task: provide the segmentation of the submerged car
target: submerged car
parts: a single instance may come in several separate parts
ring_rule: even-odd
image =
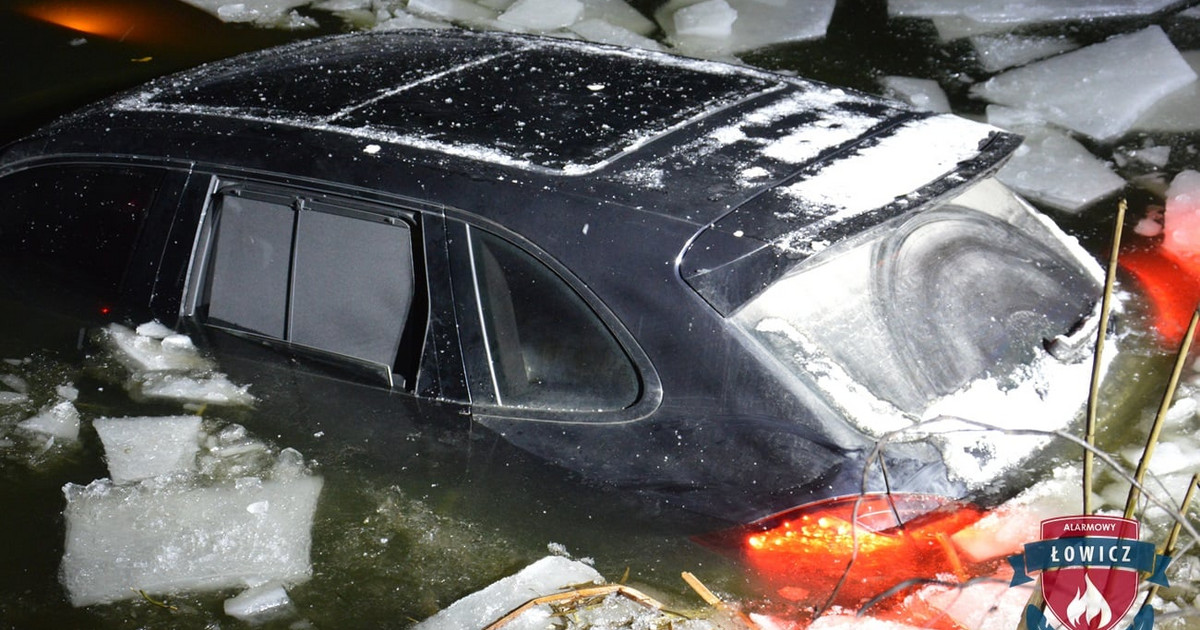
[[[157,320],[191,335],[214,354],[384,393],[394,410],[343,424],[378,437],[408,422],[469,424],[593,483],[624,489],[711,523],[747,524],[814,502],[880,491],[975,498],[1006,492],[999,480],[1037,448],[996,444],[999,429],[1050,429],[1069,424],[1083,403],[1102,275],[1090,256],[1046,218],[991,177],[1021,138],[960,117],[919,112],[876,97],[755,69],[572,41],[466,31],[405,31],[320,38],[219,62],[157,81],[85,109],[5,148],[0,157],[0,279],[9,302],[44,303],[94,322]]]

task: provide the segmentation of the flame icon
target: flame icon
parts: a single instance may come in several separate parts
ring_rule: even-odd
[[[1092,582],[1089,575],[1085,574],[1085,589],[1081,594],[1078,590],[1075,597],[1068,605],[1066,609],[1068,621],[1072,627],[1079,627],[1079,621],[1082,616],[1085,620],[1085,627],[1092,627],[1103,628],[1107,626],[1112,616],[1112,611],[1102,593]],[[1098,616],[1100,622],[1094,626],[1091,621]]]

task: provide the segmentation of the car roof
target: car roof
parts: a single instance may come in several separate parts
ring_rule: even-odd
[[[951,175],[959,163],[986,157],[973,175],[1001,161],[1017,144],[995,128],[950,116],[917,112],[895,102],[802,79],[731,64],[556,38],[450,29],[358,33],[306,40],[217,62],[152,82],[69,118],[44,132],[40,150],[133,154],[271,170],[284,163],[285,172],[407,196],[419,195],[397,165],[437,172],[452,189],[455,178],[533,183],[525,189],[550,188],[685,221],[699,230],[727,219],[715,229],[746,234],[757,244],[780,242],[802,222],[839,214],[828,199],[816,198],[809,206],[828,206],[818,212],[795,212],[796,199],[806,194],[802,182],[893,138],[908,135],[914,150],[906,161],[926,160]],[[957,142],[944,152],[918,129],[929,119],[948,121]],[[766,222],[730,212],[784,184],[793,192],[774,203],[755,203],[754,216],[791,217]],[[709,248],[719,259],[698,262],[706,270],[746,253],[746,241],[734,247]],[[354,161],[354,168],[330,168],[330,163]],[[148,130],[143,140],[132,139],[134,128]],[[273,163],[260,156],[274,146]],[[905,207],[916,207],[920,199],[910,197]]]

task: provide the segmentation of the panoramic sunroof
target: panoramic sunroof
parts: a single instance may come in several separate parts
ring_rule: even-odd
[[[518,160],[556,169],[600,163],[697,115],[766,89],[774,84],[749,75],[705,72],[688,66],[663,66],[624,56],[562,48],[551,55],[540,49],[524,50],[417,84],[330,121],[339,126],[379,128],[441,144],[463,143],[487,147]]]
[[[576,172],[590,169],[697,116],[774,87],[774,80],[701,62],[628,53],[591,45],[533,39],[455,36],[427,32],[400,37],[342,38],[318,46],[300,47],[257,63],[220,66],[123,104],[127,107],[218,115],[334,130],[379,140],[511,165]]]

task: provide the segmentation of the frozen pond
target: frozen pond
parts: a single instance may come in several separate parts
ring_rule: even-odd
[[[568,583],[621,582],[695,619],[667,616],[679,628],[739,627],[739,616],[709,606],[680,576],[688,571],[764,627],[806,627],[808,607],[826,600],[838,573],[801,563],[782,568],[749,550],[740,559],[693,541],[685,518],[651,513],[617,492],[588,487],[472,426],[421,426],[409,433],[338,439],[353,426],[384,422],[370,391],[353,400],[332,400],[320,389],[299,389],[284,376],[255,380],[237,365],[216,365],[185,338],[148,326],[81,331],[71,322],[32,315],[0,298],[0,537],[0,628],[281,628],[410,627],[491,584],[494,589],[454,607],[466,617],[434,617],[422,627],[463,627],[499,617],[484,601],[520,602]],[[103,58],[115,79],[79,84],[79,94],[130,83],[154,63],[161,71],[240,50],[347,28],[458,27],[537,31],[744,62],[901,99],[919,108],[953,112],[1022,133],[1027,140],[999,177],[1035,202],[1099,259],[1104,259],[1119,195],[1130,199],[1114,339],[1121,351],[1103,390],[1099,444],[1125,467],[1134,468],[1187,318],[1200,295],[1200,14],[1186,2],[1047,2],[1023,13],[1004,1],[709,0],[697,2],[475,0],[195,2],[168,10],[205,27],[175,38],[200,40],[217,30],[228,43],[184,54],[180,43],[138,39],[139,31],[36,29],[50,76]],[[948,581],[984,576],[968,588],[926,587],[916,605],[872,612],[879,628],[955,623],[964,628],[1012,628],[1029,591],[1008,588],[1003,557],[1034,537],[1038,519],[1079,511],[1076,449],[1022,480],[1029,492],[985,516],[963,510],[963,520],[916,534],[952,549],[959,575],[937,574]],[[1200,469],[1200,363],[1188,363],[1151,469],[1153,498],[1177,506],[1189,477]],[[1186,530],[1155,627],[1200,629],[1200,551]],[[586,614],[520,619],[509,626],[633,627],[650,622],[637,599],[619,594],[587,599]],[[1101,509],[1121,511],[1127,486],[1100,463],[1095,489]],[[1148,537],[1161,542],[1173,521],[1161,507],[1137,514]],[[834,609],[813,627],[857,626],[852,609]],[[25,124],[38,118],[26,101],[13,99],[1,111]],[[868,596],[891,586],[883,579],[859,589]],[[129,15],[153,13],[146,3],[128,2]],[[781,544],[762,537],[747,540],[750,547]],[[40,92],[22,69],[19,84]]]

